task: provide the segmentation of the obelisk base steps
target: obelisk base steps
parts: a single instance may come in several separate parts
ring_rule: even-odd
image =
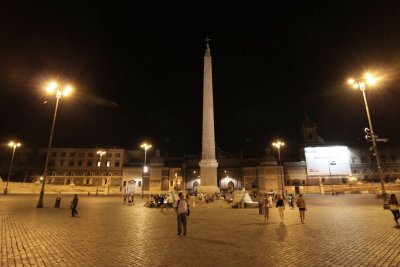
[[[200,170],[201,184],[198,190],[200,192],[211,193],[220,192],[217,181],[217,172],[218,162],[214,159],[208,159],[204,160],[204,159],[199,162]]]

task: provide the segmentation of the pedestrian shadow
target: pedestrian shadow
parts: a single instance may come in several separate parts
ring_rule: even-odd
[[[279,227],[275,229],[277,230],[276,231],[278,238],[279,241],[285,241],[285,240],[287,236],[287,228],[285,224],[284,223],[280,223]]]
[[[207,244],[211,244],[227,246],[230,245],[228,246],[236,245],[236,243],[235,242],[231,242],[223,240],[218,240],[208,239],[204,238],[196,237],[190,235],[189,237],[186,237],[186,239],[194,240],[196,241],[203,242]]]

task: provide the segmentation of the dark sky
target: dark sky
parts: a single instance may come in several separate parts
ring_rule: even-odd
[[[277,137],[286,140],[288,150],[297,150],[300,140],[300,131],[305,112],[317,123],[319,134],[327,141],[352,141],[363,137],[363,129],[368,125],[361,92],[347,89],[345,82],[350,75],[358,76],[367,69],[386,75],[379,88],[369,91],[368,96],[375,132],[393,142],[399,141],[399,123],[400,18],[400,3],[396,1],[351,1],[344,3],[337,1],[284,1],[280,4],[265,3],[261,5],[251,1],[196,1],[145,1],[109,2],[105,3],[81,1],[17,1],[0,6],[0,138],[5,142],[15,136],[28,146],[47,146],[55,100],[46,96],[43,89],[47,81],[54,79],[72,83],[76,89],[72,97],[61,100],[57,119],[53,145],[60,147],[108,147],[113,146],[136,150],[144,139],[149,141],[164,154],[177,155],[201,152],[202,92],[203,59],[206,35],[212,39],[213,72],[216,143],[222,150],[232,152],[259,153]]]

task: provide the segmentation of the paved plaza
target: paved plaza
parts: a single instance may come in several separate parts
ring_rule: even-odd
[[[308,209],[305,224],[301,224],[297,209],[291,210],[286,204],[285,223],[280,225],[278,211],[275,207],[270,210],[271,222],[266,225],[256,209],[204,208],[192,208],[188,224],[188,237],[176,237],[176,216],[172,210],[161,213],[159,209],[143,207],[143,202],[138,202],[133,206],[122,205],[122,197],[111,197],[80,196],[78,218],[72,218],[69,206],[72,196],[62,196],[61,208],[54,208],[55,196],[45,194],[45,209],[35,209],[38,195],[25,196],[6,195],[0,197],[0,229],[1,253],[0,266],[254,266],[400,266],[400,229],[395,227],[391,212],[382,208],[382,201],[373,195],[348,195],[330,196],[306,195]]]

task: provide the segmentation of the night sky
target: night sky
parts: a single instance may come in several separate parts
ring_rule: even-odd
[[[11,138],[19,138],[27,147],[47,147],[55,98],[46,96],[44,89],[48,81],[54,79],[71,83],[76,88],[72,97],[61,99],[56,125],[53,147],[121,147],[127,149],[138,149],[142,141],[149,141],[165,155],[195,154],[201,151],[203,57],[205,49],[204,39],[209,35],[213,65],[215,128],[217,147],[228,152],[239,152],[242,148],[246,154],[262,154],[265,147],[278,137],[286,141],[288,150],[296,151],[300,143],[302,122],[306,111],[317,125],[319,134],[327,141],[339,141],[348,142],[363,138],[363,129],[368,125],[361,92],[348,89],[345,82],[349,76],[356,76],[368,70],[384,75],[385,79],[367,95],[375,130],[380,136],[388,138],[394,143],[399,141],[400,90],[399,86],[400,56],[400,3],[396,1],[350,1],[344,4],[339,1],[283,1],[282,5],[266,2],[262,5],[249,1],[196,1],[147,1],[109,2],[105,3],[81,1],[16,1],[12,4],[2,4],[0,8],[0,138],[4,144]]]

